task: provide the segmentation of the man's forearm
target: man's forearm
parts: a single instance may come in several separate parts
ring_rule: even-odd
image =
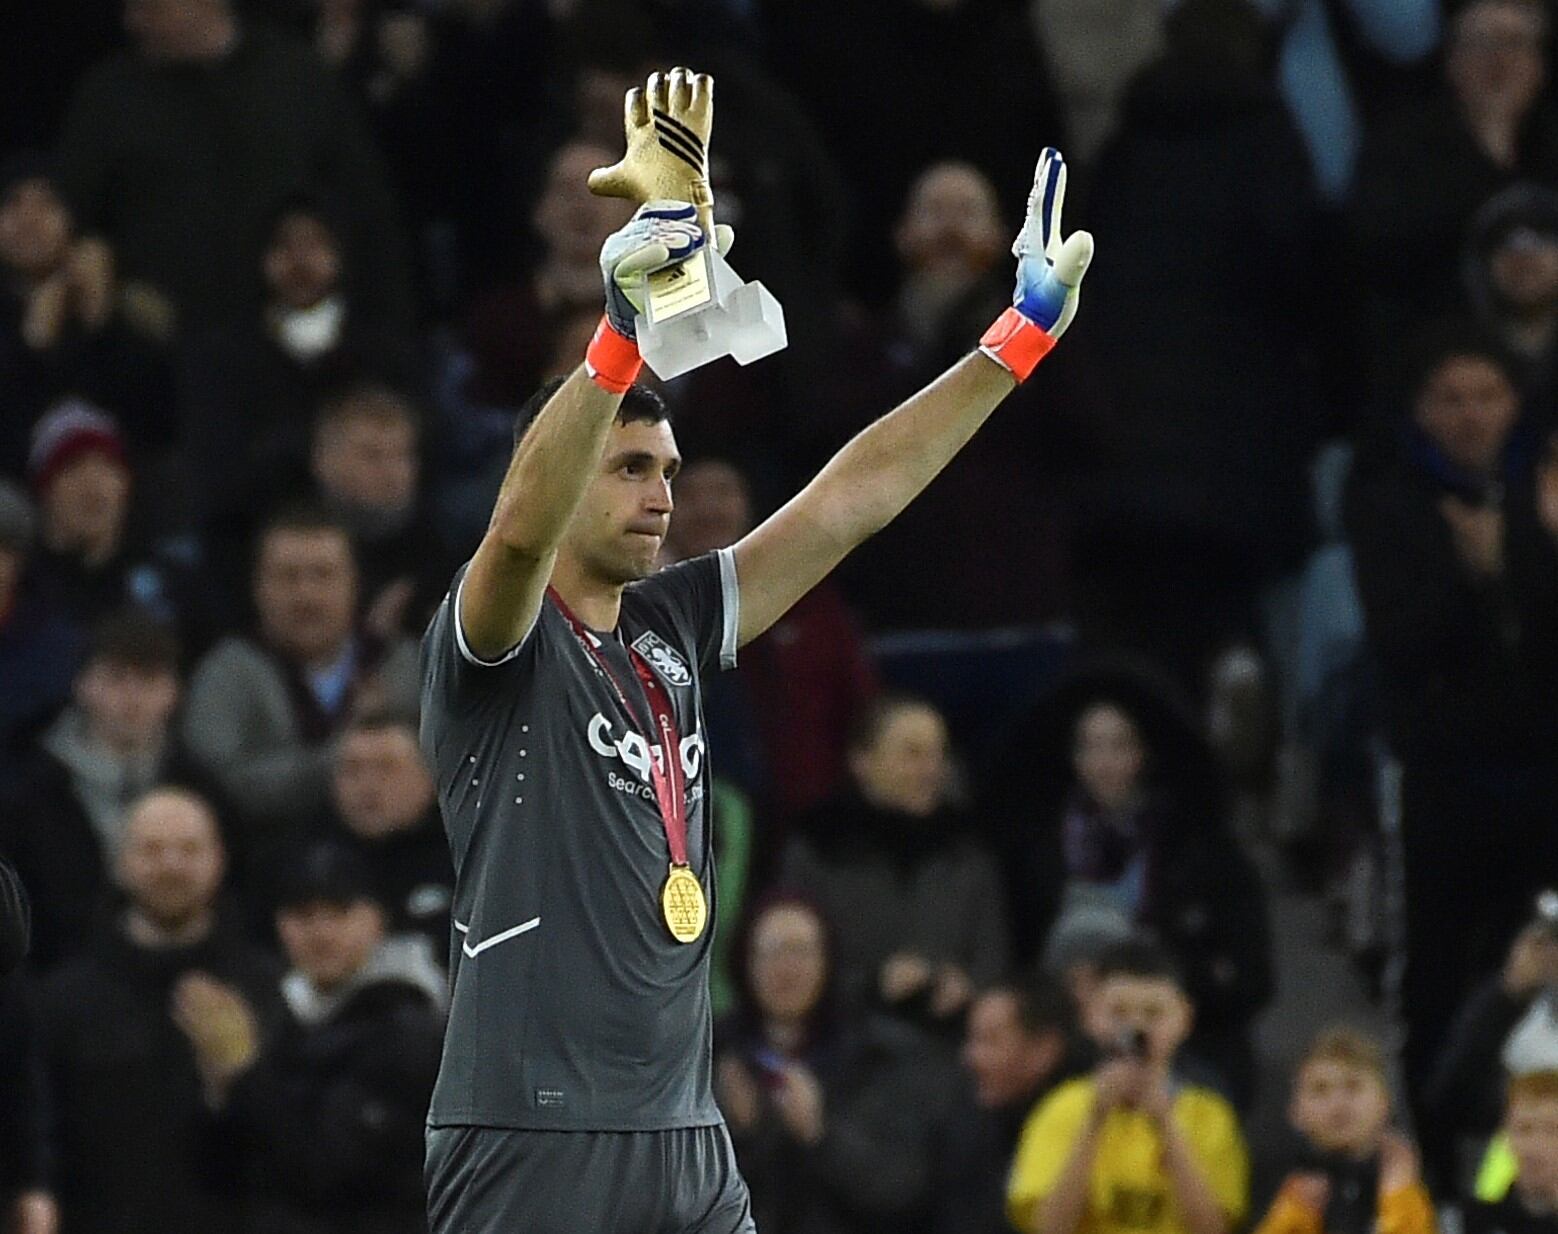
[[[1170,1177],[1177,1206],[1191,1234],[1227,1234],[1230,1223],[1196,1162],[1182,1133],[1171,1117],[1164,1120],[1162,1131],[1164,1145],[1163,1162]]]
[[[519,443],[501,486],[489,528],[506,549],[532,560],[540,560],[558,546],[600,459],[607,436],[623,396],[608,392],[591,380],[581,365],[543,407]]]
[[[979,429],[1016,384],[1009,371],[977,351],[958,362],[943,375],[857,435],[837,453],[810,484],[816,501],[808,503],[815,514],[817,529],[835,543],[842,555],[890,523],[942,470]]]

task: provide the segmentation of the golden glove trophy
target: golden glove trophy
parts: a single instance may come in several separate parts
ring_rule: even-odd
[[[616,165],[592,172],[588,186],[596,195],[622,197],[642,203],[669,201],[692,203],[707,242],[691,257],[648,274],[640,288],[623,288],[639,311],[636,321],[637,342],[642,359],[660,378],[668,380],[728,354],[744,366],[784,348],[788,344],[782,307],[761,283],[744,283],[723,257],[730,244],[730,228],[715,226],[708,174],[708,148],[713,116],[713,79],[678,67],[668,74],[652,73],[645,87],[629,90],[625,102],[626,155]]]

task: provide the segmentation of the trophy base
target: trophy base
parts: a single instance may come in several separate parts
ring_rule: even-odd
[[[669,380],[727,355],[746,366],[787,346],[787,335],[782,306],[760,282],[744,283],[719,253],[706,249],[712,284],[712,298],[700,308],[682,311],[655,321],[641,313],[636,318],[637,341],[643,361],[661,380]]]

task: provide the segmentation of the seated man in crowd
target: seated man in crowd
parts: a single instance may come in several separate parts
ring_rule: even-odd
[[[32,967],[40,971],[77,955],[105,902],[126,826],[128,807],[154,786],[184,777],[183,761],[171,730],[179,693],[179,646],[171,630],[143,613],[129,610],[104,620],[95,630],[88,658],[75,680],[74,701],[46,732],[0,812],[0,850],[11,855],[35,899]]]
[[[1420,1176],[1416,1155],[1409,1142],[1389,1130],[1391,1107],[1383,1054],[1378,1043],[1356,1030],[1339,1028],[1324,1031],[1311,1042],[1295,1074],[1288,1119],[1304,1140],[1303,1162],[1287,1176],[1273,1205],[1255,1231],[1264,1234],[1435,1234],[1433,1204]]]
[[[1515,1175],[1500,1199],[1482,1198],[1481,1192],[1499,1190],[1487,1180],[1479,1180],[1479,1196],[1466,1204],[1463,1215],[1466,1234],[1551,1234],[1558,1226],[1558,1071],[1546,1070],[1518,1076],[1509,1082],[1501,1137]],[[1486,1174],[1506,1168],[1494,1161]]]
[[[1175,1057],[1190,1032],[1194,1012],[1168,956],[1151,944],[1131,940],[1111,949],[1098,963],[1100,985],[1087,1011],[1093,1036],[1116,1043],[1091,1075],[1060,1086],[1029,1118],[1019,1142],[1007,1192],[1008,1218],[1024,1234],[1231,1234],[1243,1220],[1248,1202],[1248,1156],[1236,1115],[1226,1101],[1209,1090],[1179,1083],[1174,1076]]]
[[[130,903],[122,916],[104,925],[83,956],[54,973],[42,989],[42,1030],[55,1134],[51,1148],[64,1227],[76,1234],[202,1234],[238,1228],[234,1209],[207,1190],[202,1159],[205,1112],[196,1053],[189,1042],[197,1027],[175,1010],[184,979],[198,973],[243,991],[264,1031],[277,1015],[279,970],[272,959],[235,932],[217,909],[226,861],[216,819],[207,802],[184,790],[158,789],[141,798],[129,812],[117,865],[117,878]]]
[[[1060,1081],[1075,1073],[1074,1017],[1066,990],[1053,979],[1037,977],[990,986],[976,997],[969,1010],[961,1060],[967,1077],[947,1115],[932,1193],[934,1234],[1010,1234],[1005,1214],[1006,1182],[1022,1126],[1033,1109]]]
[[[178,1014],[189,1026],[209,1102],[216,1111],[212,1155],[235,1179],[252,1231],[352,1230],[412,1234],[425,1229],[421,1178],[423,1126],[442,1048],[445,979],[423,938],[387,938],[385,911],[374,897],[368,869],[348,851],[324,841],[299,853],[275,923],[292,968],[280,985],[288,1014],[271,1042],[264,1041],[242,991],[212,980],[188,981],[178,993]]]
[[[204,658],[193,675],[183,729],[186,744],[199,764],[215,778],[256,845],[264,832],[298,824],[323,812],[328,803],[330,742],[356,710],[381,705],[408,715],[416,712],[416,645],[405,639],[383,642],[357,629],[358,575],[348,530],[322,511],[296,507],[274,516],[257,536],[252,594],[259,619],[257,636],[225,639]]]

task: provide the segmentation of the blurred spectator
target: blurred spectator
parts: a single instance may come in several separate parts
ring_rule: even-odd
[[[1455,310],[1457,301],[1454,264],[1475,211],[1501,189],[1520,180],[1558,188],[1558,122],[1541,96],[1546,79],[1547,12],[1540,0],[1469,0],[1451,21],[1444,56],[1447,88],[1438,97],[1414,103],[1382,121],[1368,137],[1359,159],[1351,216],[1361,275],[1372,288],[1375,344],[1390,346],[1428,315]]]
[[[450,911],[454,879],[449,848],[436,805],[435,786],[421,753],[415,725],[407,718],[367,714],[351,721],[335,745],[331,777],[332,835],[364,864],[390,936],[411,933],[425,936],[443,963],[450,944]]]
[[[783,882],[811,890],[838,929],[836,965],[843,994],[851,1008],[882,1007],[924,1024],[956,1032],[973,994],[1006,971],[1008,940],[1000,882],[991,856],[970,837],[965,820],[950,804],[951,751],[945,719],[930,703],[906,696],[881,696],[859,715],[847,745],[850,782],[842,791],[812,812],[801,835],[791,842],[783,867]]]
[[[1434,1151],[1430,1162],[1445,1181],[1457,1178],[1466,1147],[1476,1150],[1494,1133],[1502,1116],[1507,1078],[1558,1067],[1558,903],[1550,892],[1544,892],[1530,921],[1518,933],[1499,972],[1472,990],[1461,1005],[1424,1091],[1425,1146]]]
[[[415,1234],[426,1229],[421,1173],[424,1122],[442,1051],[444,979],[422,936],[386,936],[386,912],[373,895],[371,874],[350,852],[325,842],[302,851],[277,910],[277,929],[292,967],[280,986],[288,1015],[267,1044],[243,990],[203,976],[186,978],[176,992],[175,1015],[195,1048],[209,1099],[217,1111],[212,1152],[237,1175],[247,1231],[349,1234]]]
[[[243,316],[259,309],[255,287],[236,274],[256,267],[268,210],[287,195],[312,189],[352,203],[348,265],[360,275],[359,293],[392,323],[409,324],[411,309],[405,255],[380,161],[345,92],[310,50],[260,25],[240,24],[229,0],[128,0],[124,19],[135,48],[109,58],[90,73],[79,87],[60,141],[60,178],[82,230],[106,237],[129,279],[145,281],[170,300],[182,327]]]
[[[68,699],[81,652],[82,634],[77,624],[46,591],[34,585],[27,569],[33,548],[35,519],[33,507],[21,490],[0,479],[0,677],[7,685],[0,693],[0,794],[8,790],[25,755],[26,743]]]
[[[722,771],[770,807],[765,818],[764,859],[775,857],[789,823],[833,793],[843,778],[850,724],[877,691],[876,675],[855,618],[834,585],[825,579],[787,612],[769,631],[743,648],[737,670],[704,687],[709,726],[720,746]],[[753,498],[747,475],[735,463],[719,457],[702,457],[682,467],[675,484],[676,508],[663,550],[668,564],[735,544],[754,526]]]
[[[1298,559],[1308,535],[1307,469],[1322,417],[1314,366],[1322,319],[1311,269],[1317,217],[1308,158],[1271,78],[1269,31],[1247,0],[1185,0],[1168,17],[1166,51],[1136,75],[1125,100],[1119,129],[1100,155],[1090,196],[1088,223],[1110,239],[1111,257],[1091,272],[1087,332],[1111,386],[1119,418],[1117,450],[1083,500],[1075,558],[1079,624],[1089,640],[1147,651],[1187,682],[1199,682],[1212,657],[1228,643],[1257,633],[1261,590]],[[1172,314],[1160,310],[1165,288],[1196,289]]]
[[[1050,979],[1034,979],[991,986],[979,994],[970,1007],[961,1061],[967,1077],[943,1125],[932,1188],[934,1217],[927,1227],[929,1234],[1009,1234],[1005,1213],[1006,1183],[1021,1129],[1029,1114],[1056,1085],[1074,1073],[1072,1031],[1074,1017],[1066,991]]]
[[[1345,1027],[1325,1030],[1310,1043],[1294,1074],[1288,1118],[1304,1142],[1296,1168],[1288,1174],[1273,1205],[1255,1229],[1255,1234],[1361,1234],[1387,1230],[1395,1234],[1435,1234],[1434,1206],[1420,1175],[1415,1151],[1407,1140],[1389,1129],[1391,1106],[1383,1053],[1378,1043],[1358,1031]]]
[[[1527,410],[1549,426],[1558,419],[1558,192],[1529,185],[1516,185],[1498,194],[1479,211],[1471,226],[1464,263],[1465,280],[1479,324],[1502,344],[1517,374]]]
[[[1236,1115],[1219,1095],[1175,1079],[1176,1055],[1189,1034],[1194,1010],[1167,957],[1149,945],[1126,942],[1100,961],[1101,987],[1086,1012],[1094,1038],[1116,1043],[1091,1076],[1064,1083],[1037,1108],[1023,1129],[1008,1188],[1008,1216],[1023,1234],[1090,1234],[1129,1230],[1174,1234],[1225,1234],[1242,1223],[1248,1200],[1248,1158]]]
[[[995,778],[993,812],[1007,822],[1011,849],[1003,860],[1019,958],[1042,956],[1052,971],[1065,972],[1081,957],[1072,936],[1108,939],[1139,928],[1153,934],[1175,959],[1197,1012],[1191,1048],[1197,1058],[1215,1067],[1220,1086],[1241,1106],[1252,1096],[1256,1073],[1250,1025],[1274,988],[1265,896],[1259,878],[1228,829],[1226,799],[1219,767],[1192,717],[1152,675],[1129,664],[1101,664],[1078,670],[1018,733],[1025,734]]]
[[[204,1105],[197,1057],[181,1024],[181,982],[193,975],[235,986],[251,1001],[263,1025],[275,1017],[279,972],[272,961],[223,923],[216,906],[226,861],[215,818],[205,800],[182,790],[158,789],[146,795],[131,809],[117,864],[117,876],[130,904],[124,916],[103,928],[88,952],[51,976],[42,991],[43,1031],[55,1120],[56,1195],[68,1230],[76,1234],[201,1234],[237,1228],[236,1212],[206,1188],[201,1169]]]
[[[1505,1196],[1496,1200],[1473,1199],[1462,1209],[1465,1234],[1550,1234],[1558,1224],[1558,1100],[1558,1070],[1549,1069],[1516,1077],[1508,1083],[1503,1130],[1516,1174]]]
[[[125,419],[132,447],[141,458],[170,446],[174,432],[172,373],[164,347],[153,338],[158,324],[141,313],[133,294],[122,294],[116,283],[112,253],[101,241],[77,241],[70,213],[54,181],[52,163],[41,155],[21,153],[0,164],[0,371],[5,372],[6,414],[0,433],[0,471],[20,475],[33,422],[49,405],[69,395],[82,395],[118,408]]]
[[[57,1234],[59,1217],[57,1204],[48,1189],[47,1114],[41,1042],[38,1033],[35,989],[22,976],[0,977],[0,1090],[7,1098],[0,1106],[0,1221],[11,1234]]]
[[[129,604],[181,625],[186,637],[203,629],[208,616],[188,565],[151,543],[137,515],[138,500],[126,442],[115,418],[82,400],[69,399],[51,408],[36,424],[28,461],[29,474],[39,505],[39,552],[33,566],[39,586],[48,590],[84,627]]]
[[[932,1159],[932,1120],[945,1080],[914,1031],[901,1023],[873,1018],[856,1024],[840,1018],[831,940],[820,913],[810,901],[780,892],[755,908],[741,954],[744,962],[741,1010],[717,1032],[715,1090],[751,1193],[753,1214],[765,1234],[871,1234],[883,1229],[910,1229],[928,1201]]]
[[[133,610],[107,618],[94,630],[86,662],[75,679],[74,699],[44,735],[0,813],[0,849],[11,854],[36,899],[33,967],[41,972],[77,955],[99,924],[126,826],[128,808],[154,786],[188,775],[170,729],[179,694],[179,648],[171,629]]]
[[[1520,921],[1532,894],[1558,869],[1558,834],[1551,825],[1551,752],[1558,740],[1558,653],[1550,633],[1558,626],[1558,510],[1546,510],[1533,493],[1530,438],[1520,427],[1520,402],[1512,375],[1495,348],[1476,337],[1474,328],[1451,324],[1421,340],[1409,395],[1409,417],[1375,460],[1359,460],[1348,493],[1347,521],[1370,645],[1377,664],[1391,743],[1403,769],[1402,795],[1407,961],[1403,1000],[1410,1031],[1406,1051],[1408,1077],[1421,1084],[1458,1000]],[[1474,899],[1459,893],[1468,884],[1480,888]]]
[[[293,507],[272,517],[257,536],[253,577],[253,598],[259,621],[256,635],[225,638],[200,662],[191,680],[182,734],[192,756],[221,787],[252,841],[321,814],[328,804],[330,741],[356,710],[382,706],[409,716],[415,712],[417,683],[416,646],[407,639],[379,640],[357,628],[358,573],[348,531],[326,513],[306,507]]]
[[[281,199],[263,219],[262,252],[241,271],[252,271],[264,301],[257,311],[229,321],[190,323],[181,374],[181,400],[195,515],[225,535],[271,493],[276,470],[302,469],[307,457],[311,421],[321,402],[348,383],[369,378],[413,390],[422,377],[420,354],[407,332],[371,297],[348,241],[350,231],[340,207],[316,192],[297,192]]]

